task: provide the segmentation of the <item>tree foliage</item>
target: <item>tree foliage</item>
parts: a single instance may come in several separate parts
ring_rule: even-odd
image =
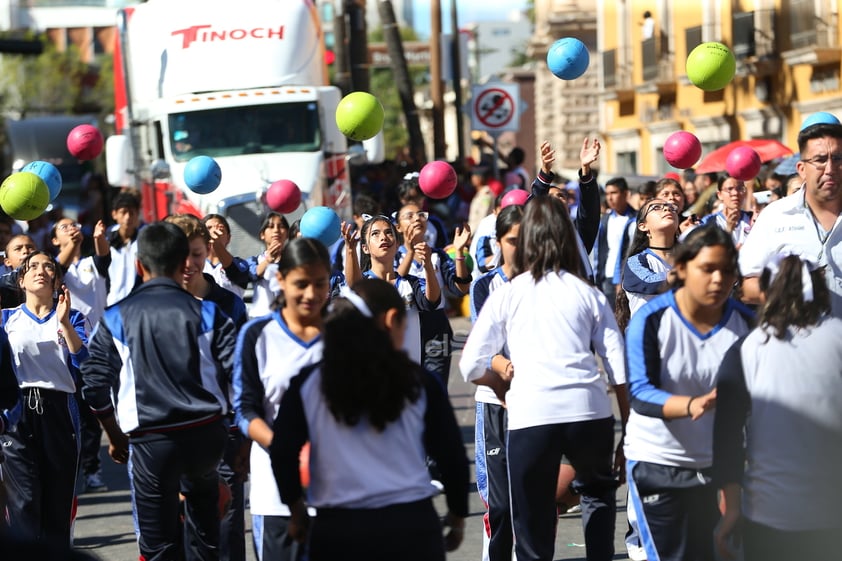
[[[110,56],[102,56],[97,65],[90,65],[82,61],[79,49],[74,45],[70,45],[64,50],[59,50],[46,37],[29,34],[28,39],[41,39],[44,46],[44,52],[38,56],[13,54],[0,54],[0,112],[20,118],[40,114],[104,113],[113,110],[113,93]]]
[[[406,123],[392,68],[373,68],[371,72],[371,92],[377,96],[384,108],[384,122],[383,129],[385,148],[385,153],[390,157],[409,144],[409,137]],[[414,86],[420,86],[428,81],[428,69],[421,67],[410,66],[409,73]],[[386,40],[381,26],[369,32],[369,43],[380,43]],[[413,28],[400,27],[401,41],[417,41],[418,37]]]

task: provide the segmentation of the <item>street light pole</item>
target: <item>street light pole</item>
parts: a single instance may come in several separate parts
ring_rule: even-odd
[[[457,129],[457,146],[458,160],[461,164],[465,159],[464,134],[464,125],[461,77],[461,36],[458,24],[458,19],[457,0],[451,0],[451,27],[452,31],[451,62],[453,87]]]
[[[431,30],[430,45],[431,63],[430,67],[431,77],[430,95],[432,100],[433,140],[433,149],[434,159],[443,159],[446,155],[446,149],[444,135],[444,103],[441,60],[441,33],[442,29],[440,0],[431,0]]]

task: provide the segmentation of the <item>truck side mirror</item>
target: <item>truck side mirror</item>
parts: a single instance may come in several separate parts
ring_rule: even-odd
[[[132,154],[129,136],[121,135],[115,135],[107,138],[105,147],[107,179],[109,184],[115,186],[129,186],[134,184],[132,165]]]

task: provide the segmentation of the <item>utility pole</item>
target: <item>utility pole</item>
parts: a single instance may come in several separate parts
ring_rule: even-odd
[[[458,160],[461,164],[465,159],[464,134],[464,125],[461,77],[461,36],[458,25],[457,0],[451,0],[451,17],[452,31],[451,62],[455,109],[457,122],[457,146]]]
[[[442,58],[441,51],[441,33],[442,29],[440,0],[431,0],[431,30],[430,45],[431,63],[430,67],[431,77],[430,90],[432,101],[433,143],[434,159],[443,159],[446,155],[446,150],[444,134],[444,100],[441,62]]]
[[[341,0],[335,4],[337,9],[334,18],[334,34],[335,66],[334,81],[342,92],[343,96],[351,92],[351,74],[350,74],[345,11],[345,2]]]
[[[426,162],[424,141],[420,126],[418,111],[414,101],[412,84],[409,74],[402,43],[391,0],[379,0],[378,6],[381,21],[394,76],[395,83],[399,94],[407,125],[411,155],[418,166],[423,166]]]
[[[350,63],[351,83],[353,91],[363,91],[368,92],[370,88],[370,80],[368,58],[367,29],[365,15],[365,0],[346,0],[346,8],[348,19],[348,47]]]

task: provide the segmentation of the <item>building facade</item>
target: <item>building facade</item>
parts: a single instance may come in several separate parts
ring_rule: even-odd
[[[795,150],[798,131],[804,118],[819,110],[842,115],[842,92],[839,81],[842,50],[838,42],[842,31],[837,0],[745,0],[738,5],[718,0],[678,3],[667,0],[625,2],[597,1],[599,79],[602,100],[599,127],[605,140],[603,168],[613,173],[662,174],[673,169],[664,159],[662,148],[667,136],[680,129],[694,133],[702,143],[704,154],[735,139],[776,139]],[[708,41],[720,41],[732,49],[737,59],[737,74],[723,90],[708,93],[694,86],[686,77],[685,61],[695,46]],[[649,10],[654,20],[654,33],[646,33],[643,14]]]

